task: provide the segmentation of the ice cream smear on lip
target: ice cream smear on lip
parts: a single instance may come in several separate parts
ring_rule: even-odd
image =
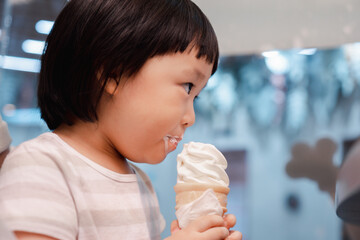
[[[177,180],[178,183],[194,183],[205,184],[218,185],[226,187],[230,186],[229,185],[229,179],[227,173],[224,171],[227,167],[227,162],[225,158],[221,152],[214,146],[210,144],[201,143],[197,142],[190,142],[184,145],[183,151],[178,155],[177,160],[177,169],[178,173]]]
[[[180,141],[181,141],[182,137],[174,136],[173,136],[168,135],[163,138],[164,139],[165,147],[165,154],[167,154],[172,151],[175,150],[175,149]],[[170,147],[169,145],[170,143]]]

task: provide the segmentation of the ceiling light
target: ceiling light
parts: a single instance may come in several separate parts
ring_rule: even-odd
[[[36,59],[7,56],[0,56],[0,66],[4,69],[10,70],[21,71],[37,73],[40,71],[40,60]]]
[[[266,51],[268,52],[264,52],[263,51],[262,56],[267,58],[272,57],[278,56],[279,55],[279,51]]]
[[[32,40],[28,40],[30,39],[26,40],[25,40],[22,45],[22,50],[27,53],[33,54],[37,54],[41,55],[43,53],[44,45],[45,47],[45,43],[44,41]]]
[[[304,55],[312,55],[316,53],[317,49],[315,48],[310,48],[308,49],[303,49],[299,51],[299,54]]]
[[[37,32],[43,34],[47,34],[45,35],[49,34],[52,28],[54,23],[53,21],[41,20],[36,23],[35,28]]]

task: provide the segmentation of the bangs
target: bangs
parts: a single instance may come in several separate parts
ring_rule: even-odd
[[[162,55],[171,52],[183,52],[188,48],[192,49],[194,48],[198,51],[197,56],[199,58],[205,58],[206,61],[213,64],[212,75],[216,71],[218,63],[219,53],[217,38],[215,32],[206,16],[203,13],[192,1],[180,1],[172,1],[172,6],[165,9],[159,10],[157,18],[160,20],[156,27],[157,30],[155,34],[150,34],[151,38],[148,45],[153,46],[153,51],[150,56]]]

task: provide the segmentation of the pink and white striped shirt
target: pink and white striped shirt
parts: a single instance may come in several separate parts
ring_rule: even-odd
[[[9,229],[13,231],[25,231],[47,235],[55,238],[67,240],[118,239],[160,239],[160,234],[165,226],[165,221],[160,212],[157,197],[149,179],[145,173],[132,164],[133,174],[121,174],[108,170],[80,154],[55,134],[49,132],[41,135],[16,147],[7,157],[0,172],[0,208],[1,217]]]

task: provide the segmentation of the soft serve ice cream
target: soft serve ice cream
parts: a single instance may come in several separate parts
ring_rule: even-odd
[[[177,183],[192,183],[209,184],[218,185],[226,187],[230,186],[229,185],[229,180],[228,176],[225,171],[227,167],[227,162],[225,158],[221,152],[214,146],[210,144],[201,143],[197,142],[191,142],[184,145],[183,151],[178,155],[177,160],[177,169],[178,173],[177,178]]]
[[[187,144],[184,144],[184,148],[177,158],[177,171],[178,169],[177,183],[174,188],[176,193],[176,215],[179,221],[179,225],[181,228],[186,226],[191,221],[202,215],[216,214],[221,216],[227,211],[226,207],[227,203],[227,195],[229,191],[229,178],[225,171],[227,167],[227,162],[224,156],[213,145],[195,142],[191,142]]]

